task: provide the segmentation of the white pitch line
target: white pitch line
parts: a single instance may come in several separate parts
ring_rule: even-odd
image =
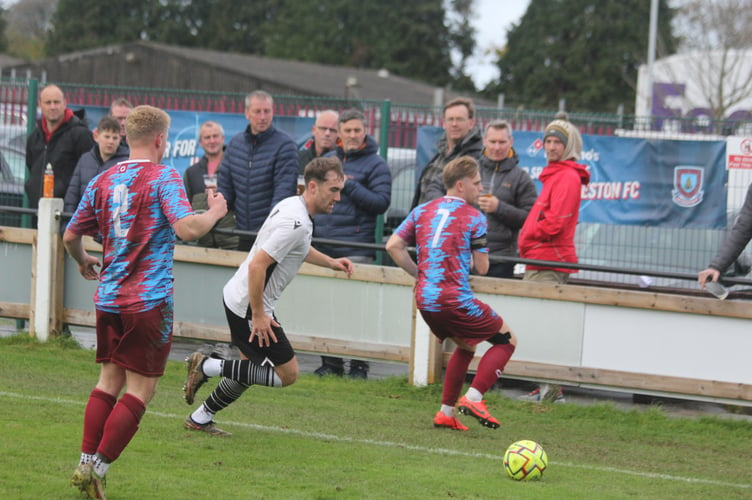
[[[262,431],[295,435],[307,438],[384,447],[405,449],[434,454],[450,456],[459,456],[471,458],[482,458],[496,461],[503,460],[502,456],[490,454],[440,448],[434,448],[395,442],[355,438],[330,434],[255,424],[243,422],[223,421],[224,426],[234,426]],[[686,477],[616,468],[612,467],[585,465],[562,462],[548,461],[551,464],[562,467],[628,475],[646,478],[725,487],[745,489],[752,489],[752,484],[723,482],[715,480]],[[86,402],[56,398],[37,396],[0,391],[0,397],[42,401],[70,405],[84,406]],[[179,420],[183,418],[179,415],[146,410],[148,415]]]

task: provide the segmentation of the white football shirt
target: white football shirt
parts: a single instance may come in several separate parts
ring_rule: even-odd
[[[302,196],[293,196],[283,200],[275,206],[263,224],[249,253],[234,275],[223,288],[224,301],[228,308],[239,317],[245,317],[249,303],[248,267],[255,254],[262,249],[277,262],[270,267],[266,279],[263,297],[265,312],[269,315],[273,314],[276,302],[287,285],[291,282],[309,253],[313,231],[313,223]]]

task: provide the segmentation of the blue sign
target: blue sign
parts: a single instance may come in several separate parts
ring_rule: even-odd
[[[589,168],[591,175],[590,184],[582,187],[582,201],[579,221],[585,222],[613,224],[692,228],[725,228],[727,220],[726,212],[727,194],[726,190],[727,172],[725,166],[725,141],[698,141],[654,140],[605,136],[583,135],[583,154],[579,162]],[[538,132],[514,132],[514,148],[519,157],[519,164],[533,178],[540,193],[541,187],[539,177],[546,165],[542,134]],[[438,127],[422,127],[418,132],[417,151],[418,165],[424,166],[436,152],[436,143],[444,132]]]
[[[198,143],[198,132],[201,124],[210,120],[219,123],[224,128],[226,144],[235,135],[245,130],[248,126],[248,121],[243,114],[230,114],[226,113],[166,110],[170,116],[171,122],[168,137],[168,143],[162,163],[173,167],[182,175],[187,168],[198,160],[204,154]],[[273,122],[275,127],[286,132],[298,143],[306,136],[310,136],[311,130],[315,118],[282,116],[275,116]],[[89,127],[93,130],[101,118],[109,112],[109,108],[84,106]]]

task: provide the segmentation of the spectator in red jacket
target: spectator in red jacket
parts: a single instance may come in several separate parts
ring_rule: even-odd
[[[519,250],[521,258],[572,263],[577,262],[574,240],[576,226],[578,221],[582,186],[588,184],[590,177],[587,167],[576,162],[580,158],[582,151],[582,140],[578,130],[573,124],[566,120],[556,119],[546,127],[544,135],[544,147],[547,161],[547,165],[540,176],[543,187],[519,234]],[[570,274],[577,270],[527,264],[523,280],[562,284],[567,282]],[[565,402],[560,386],[552,384],[544,384],[523,398],[533,401]]]

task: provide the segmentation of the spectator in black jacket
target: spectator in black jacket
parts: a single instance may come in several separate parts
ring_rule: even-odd
[[[79,158],[95,145],[92,134],[83,118],[78,118],[68,106],[62,90],[57,85],[48,85],[39,92],[38,106],[41,110],[42,116],[27,139],[26,152],[26,163],[29,173],[25,188],[30,208],[36,209],[42,196],[43,174],[47,163],[51,164],[54,174],[54,197],[64,198],[69,184]]]
[[[537,192],[530,175],[518,166],[518,157],[513,148],[513,138],[511,128],[507,122],[502,120],[492,120],[487,126],[483,137],[484,151],[479,161],[481,177],[484,191],[479,198],[479,207],[486,215],[488,220],[487,239],[490,256],[501,256],[514,257],[518,255],[517,246],[518,233],[537,198]],[[491,262],[487,275],[502,278],[513,278],[515,262]]]
[[[729,270],[732,266],[736,267],[735,263],[745,249],[752,238],[752,185],[750,185],[747,191],[744,203],[738,216],[730,232],[713,258],[707,268],[698,273],[698,282],[700,287],[704,289],[709,282],[714,282],[718,283],[722,275]]]

